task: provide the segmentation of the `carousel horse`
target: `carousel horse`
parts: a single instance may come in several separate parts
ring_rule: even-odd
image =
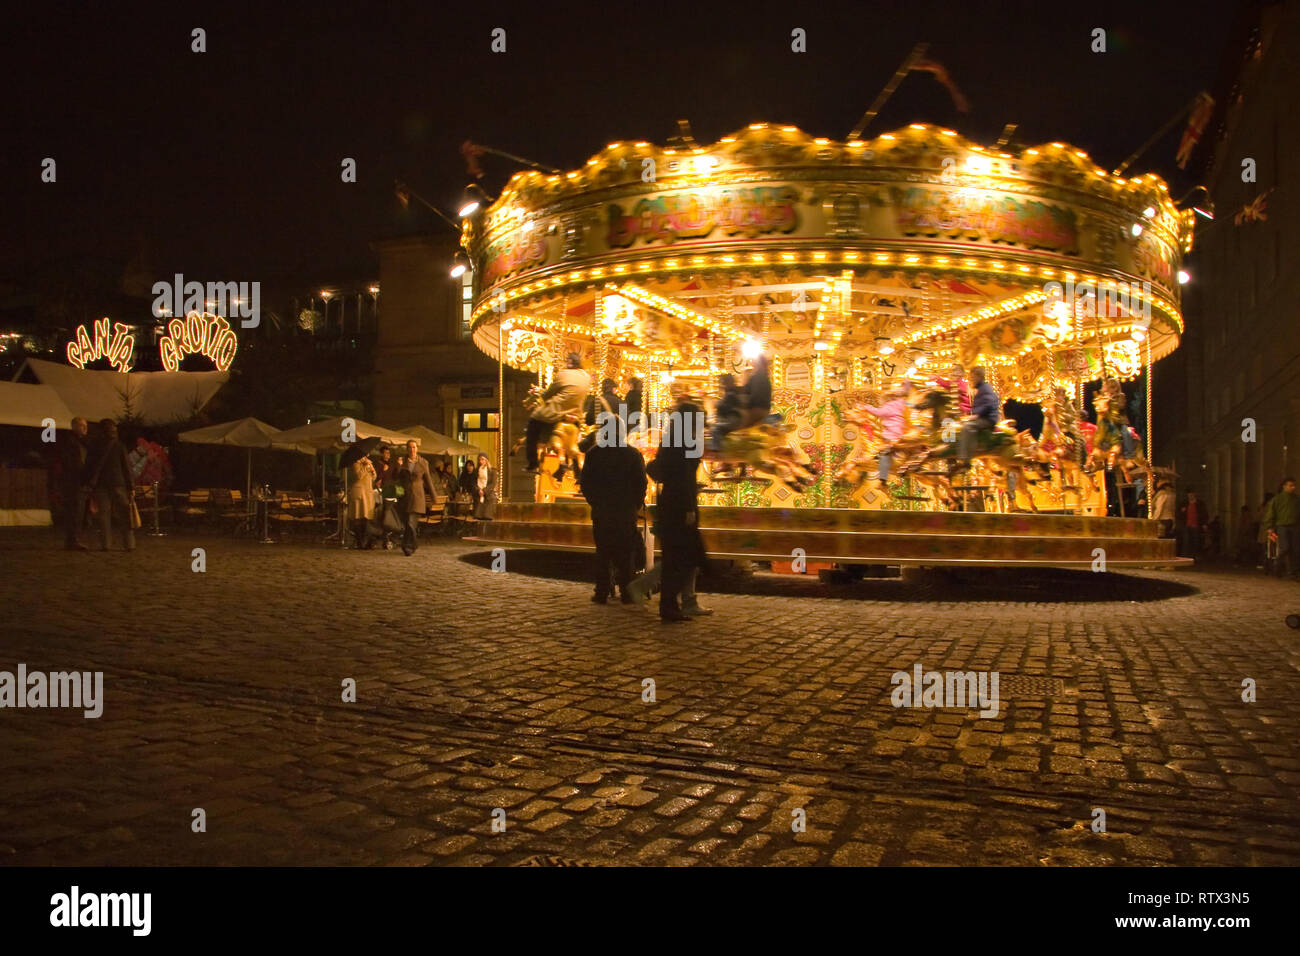
[[[817,470],[806,454],[792,445],[786,435],[794,429],[794,425],[765,423],[731,431],[724,436],[720,451],[705,451],[705,460],[710,463],[713,480],[735,480],[742,477],[741,471],[746,468],[758,473],[771,474],[797,491],[803,491],[817,480]]]
[[[1083,470],[1089,474],[1101,470],[1111,470],[1118,469],[1126,484],[1132,481],[1131,473],[1135,470],[1148,471],[1150,467],[1141,448],[1140,438],[1128,423],[1119,403],[1123,398],[1117,387],[1112,389],[1104,388],[1093,399],[1098,423],[1092,427],[1091,439]],[[1134,451],[1131,455],[1124,455],[1124,440],[1126,436],[1131,439]]]
[[[539,443],[538,454],[539,462],[549,447],[561,460],[552,477],[557,482],[562,481],[569,468],[574,468],[575,475],[580,474],[585,458],[580,445],[585,433],[581,419],[576,415],[569,415],[560,421],[553,424],[549,435],[545,435]],[[531,412],[541,403],[541,390],[536,386],[531,386],[522,403],[525,410]],[[522,435],[512,446],[511,455],[523,449],[526,437]]]
[[[1082,489],[1085,476],[1095,492],[1096,482],[1092,475],[1083,470],[1083,465],[1089,450],[1079,423],[1076,409],[1064,390],[1058,388],[1042,405],[1044,420],[1040,447],[1050,458],[1061,475],[1063,488]]]

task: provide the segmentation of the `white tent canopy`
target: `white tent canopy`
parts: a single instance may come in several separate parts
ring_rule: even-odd
[[[110,418],[117,420],[131,415],[145,425],[161,425],[189,419],[206,405],[229,378],[229,372],[129,372],[83,370],[69,365],[37,359],[27,359],[18,375],[29,368],[42,385],[52,388],[71,412],[91,420]]]
[[[0,382],[0,425],[16,425],[43,428],[45,419],[53,419],[57,428],[69,429],[73,414],[57,391],[49,386],[12,382]]]

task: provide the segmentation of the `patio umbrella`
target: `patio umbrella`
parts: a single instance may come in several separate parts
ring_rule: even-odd
[[[248,417],[184,432],[178,436],[181,442],[248,448],[246,484],[246,495],[251,494],[251,456],[253,448],[271,448],[313,455],[314,449],[309,446],[281,441],[283,432],[256,418]]]
[[[475,456],[484,450],[473,445],[458,441],[421,425],[415,425],[402,430],[419,441],[419,454],[424,455],[466,455]]]
[[[313,450],[323,452],[344,452],[355,442],[343,441],[345,418],[336,417],[321,420],[281,432],[276,441],[310,446]],[[357,440],[374,437],[391,444],[399,445],[413,439],[419,441],[418,437],[399,430],[387,428],[349,417],[352,436]]]
[[[310,446],[315,451],[326,453],[347,451],[358,441],[367,438],[376,438],[391,444],[400,445],[417,438],[404,432],[372,424],[351,416],[324,419],[281,432],[278,441]],[[322,496],[324,496],[326,479],[325,469],[322,469]],[[354,441],[343,440],[345,433]],[[349,424],[346,432],[344,425],[345,421]]]

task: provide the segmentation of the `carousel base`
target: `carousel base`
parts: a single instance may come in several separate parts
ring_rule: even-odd
[[[1160,523],[1144,519],[1059,515],[892,511],[857,509],[804,509],[700,507],[700,527],[707,553],[715,559],[788,561],[801,548],[806,561],[850,565],[1092,568],[1103,549],[1105,568],[1167,568],[1188,565],[1191,560],[1175,557],[1175,541],[1159,537]],[[478,536],[466,539],[481,543],[558,550],[594,551],[588,505],[581,501],[543,503],[503,503]]]

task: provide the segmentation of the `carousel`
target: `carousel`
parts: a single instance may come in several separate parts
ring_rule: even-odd
[[[542,393],[575,352],[593,386],[646,416],[633,438],[649,457],[658,445],[657,419],[684,393],[701,397],[712,418],[758,363],[771,378],[771,403],[759,421],[709,433],[701,458],[701,531],[714,557],[862,565],[1095,566],[1099,548],[1107,566],[1174,566],[1174,546],[1146,516],[1151,495],[1150,368],[1180,343],[1180,257],[1190,249],[1193,212],[1177,210],[1156,175],[1116,176],[1063,142],[1003,152],[925,123],[847,143],[811,137],[794,127],[755,124],[710,146],[613,142],[579,169],[559,175],[520,172],[488,207],[464,221],[462,243],[474,271],[473,338],[500,365],[532,372]],[[588,513],[577,483],[585,422],[581,416],[552,428],[527,502],[516,487],[478,539],[517,546],[592,549]],[[1042,409],[1037,433],[999,412],[1008,400]],[[998,399],[996,419],[972,429],[971,405],[991,387]],[[1128,421],[1125,389],[1145,396],[1146,423]]]

